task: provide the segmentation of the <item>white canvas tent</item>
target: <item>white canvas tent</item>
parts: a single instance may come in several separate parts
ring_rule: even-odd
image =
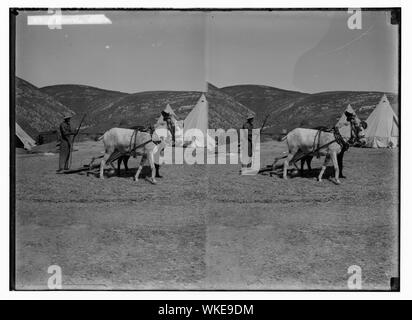
[[[366,130],[366,140],[367,138],[366,146],[374,148],[378,148],[397,147],[399,138],[399,125],[398,118],[394,112],[385,94],[381,99],[379,103],[374,110],[370,115],[366,121],[368,126]]]
[[[353,109],[349,103],[347,107],[348,108],[346,108],[336,125],[336,126],[340,128],[340,132],[342,136],[346,138],[350,138],[351,136],[351,128],[350,124],[347,120],[347,116],[346,118],[345,112],[349,112],[355,115],[356,118],[359,119],[358,118],[355,111]]]
[[[35,140],[28,135],[16,122],[15,125],[15,133],[16,137],[20,140],[26,150],[30,150],[36,145]]]
[[[215,145],[214,139],[209,136],[207,132],[208,128],[208,103],[204,94],[203,93],[192,110],[188,115],[184,121],[184,137],[185,143],[188,143],[190,147],[196,147],[203,148],[207,146],[208,149],[214,149]],[[195,129],[200,130],[203,136],[203,139],[193,135],[194,131],[190,129]]]

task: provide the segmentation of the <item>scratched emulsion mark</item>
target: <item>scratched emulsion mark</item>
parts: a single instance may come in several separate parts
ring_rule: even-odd
[[[325,26],[329,25],[324,35],[314,47],[310,48],[297,59],[294,69],[293,82],[295,88],[301,91],[311,93],[315,92],[334,91],[338,88],[338,80],[334,81],[329,75],[334,74],[339,81],[339,90],[345,90],[368,91],[372,87],[385,92],[389,89],[393,92],[397,92],[397,81],[398,45],[397,41],[398,25],[391,24],[391,11],[367,11],[359,9],[349,9],[345,11],[319,11],[318,19],[325,22]]]

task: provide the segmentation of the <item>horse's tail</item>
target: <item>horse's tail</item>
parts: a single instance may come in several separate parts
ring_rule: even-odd
[[[284,135],[280,140],[281,141],[285,141],[287,139],[289,132],[285,134]]]
[[[99,141],[103,140],[105,134],[104,134],[100,136],[97,140]]]

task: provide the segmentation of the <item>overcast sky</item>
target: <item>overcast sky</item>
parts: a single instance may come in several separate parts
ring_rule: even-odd
[[[362,30],[350,30],[347,25],[348,13],[344,11],[274,12],[188,12],[108,11],[92,13],[104,13],[113,23],[105,25],[88,25],[64,26],[59,30],[52,30],[45,26],[27,26],[27,15],[45,15],[46,11],[40,12],[33,11],[28,13],[22,12],[17,16],[16,37],[16,71],[17,75],[39,87],[57,84],[83,84],[126,92],[136,92],[152,90],[204,90],[205,79],[219,87],[237,84],[259,84],[306,92],[316,92],[338,90],[369,90],[397,92],[397,26],[390,25],[389,12],[362,12]],[[89,13],[64,11],[63,14],[84,14]]]

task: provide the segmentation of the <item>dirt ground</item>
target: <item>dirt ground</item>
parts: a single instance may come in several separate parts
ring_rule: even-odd
[[[343,184],[337,185],[327,179],[320,183],[314,179],[322,161],[314,159],[312,165],[315,169],[312,175],[290,177],[289,181],[267,175],[239,176],[239,165],[164,165],[160,170],[164,176],[156,186],[144,180],[134,182],[132,178],[138,162],[134,159],[129,160],[130,173],[110,177],[102,181],[95,177],[82,174],[56,175],[58,155],[36,155],[16,154],[16,283],[17,289],[47,289],[48,267],[55,264],[61,267],[63,276],[63,289],[326,289],[347,290],[348,267],[355,264],[362,268],[362,289],[389,290],[390,277],[398,276],[398,150],[352,149],[345,154]],[[78,167],[103,151],[99,142],[83,142],[76,145],[72,167]],[[261,145],[261,166],[269,163],[285,149],[282,143],[266,142]],[[333,173],[333,167],[326,171],[327,178]]]

